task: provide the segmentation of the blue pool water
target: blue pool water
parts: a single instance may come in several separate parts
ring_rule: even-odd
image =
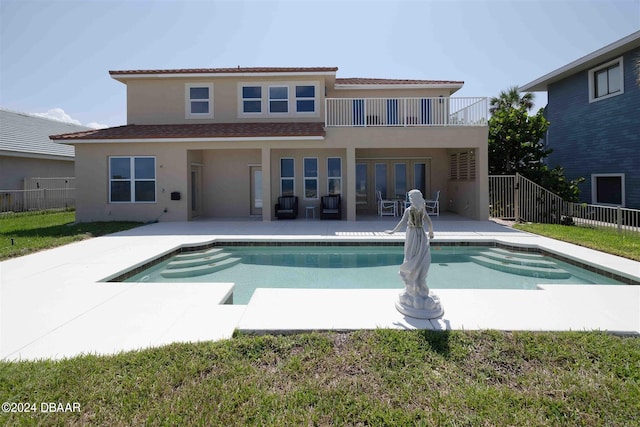
[[[227,246],[179,255],[159,263],[125,280],[129,282],[213,282],[232,282],[236,284],[233,297],[234,304],[247,304],[256,288],[300,288],[349,289],[404,288],[397,272],[403,258],[403,246]],[[534,289],[540,284],[623,284],[618,281],[548,256],[480,246],[432,246],[432,261],[428,278],[428,286],[433,289],[456,288],[518,289]]]

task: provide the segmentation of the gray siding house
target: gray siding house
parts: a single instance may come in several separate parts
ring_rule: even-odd
[[[25,180],[35,177],[74,177],[74,168],[75,150],[73,146],[64,145],[50,140],[49,136],[54,134],[83,131],[91,128],[44,118],[0,108],[0,190],[22,190],[26,188]]]
[[[628,36],[589,54],[520,87],[523,92],[547,91],[548,97],[546,116],[550,123],[546,138],[547,146],[553,150],[547,161],[550,167],[562,166],[568,179],[584,177],[585,181],[580,187],[581,201],[593,204],[609,205],[640,209],[640,69],[640,30]]]

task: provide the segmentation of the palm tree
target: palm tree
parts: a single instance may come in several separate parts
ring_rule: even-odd
[[[526,107],[527,110],[531,110],[534,104],[533,102],[534,94],[528,92],[521,96],[518,86],[512,86],[505,91],[501,91],[498,97],[492,97],[490,100],[490,113],[494,113],[496,110],[504,108],[515,108]]]

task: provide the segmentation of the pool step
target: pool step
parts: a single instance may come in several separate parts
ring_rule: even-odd
[[[212,248],[205,251],[191,251],[178,254],[173,258],[176,260],[184,260],[198,258],[202,258],[207,256],[211,256],[222,252],[225,250],[222,248]]]
[[[488,251],[509,256],[517,256],[518,258],[533,259],[543,259],[544,255],[534,252],[522,252],[520,251],[516,252],[505,249],[493,247],[488,249]]]
[[[488,251],[484,251],[479,253],[481,256],[505,263],[535,267],[543,267],[552,268],[556,267],[556,263],[546,259],[542,256],[534,253],[535,257],[529,256],[520,256],[520,253],[504,252]]]
[[[241,262],[241,258],[231,257],[226,258],[215,262],[211,262],[207,264],[188,267],[166,269],[160,274],[166,278],[182,278],[199,276],[216,272],[233,266]]]
[[[218,262],[231,257],[232,253],[224,252],[223,250],[219,250],[215,252],[202,253],[200,257],[196,257],[184,259],[184,258],[179,259],[175,258],[166,265],[166,269],[175,269],[193,267]]]
[[[474,262],[485,267],[513,274],[550,279],[565,279],[570,277],[570,273],[556,267],[541,267],[515,264],[508,262],[504,262],[500,261],[480,255],[470,257]]]

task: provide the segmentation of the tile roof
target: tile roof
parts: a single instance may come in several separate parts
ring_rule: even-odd
[[[336,78],[335,82],[336,84],[351,85],[424,85],[453,85],[451,84],[459,85],[464,84],[464,81],[429,80],[401,79],[368,78]]]
[[[112,70],[108,73],[113,76],[137,74],[141,75],[146,74],[152,74],[156,75],[165,74],[201,74],[248,73],[294,73],[317,72],[335,72],[339,69],[336,67],[235,67],[237,68],[230,67],[226,68],[205,68],[183,69],[169,69],[147,70]]]
[[[138,139],[183,138],[185,139],[198,138],[285,137],[325,136],[324,122],[281,122],[279,123],[211,123],[189,124],[141,125],[130,125],[57,135],[51,135],[51,139],[58,141]]]
[[[75,154],[74,147],[54,142],[49,139],[49,135],[56,133],[84,131],[91,129],[86,127],[64,122],[8,110],[0,109],[0,151],[11,152],[31,156],[51,156],[73,158]]]

